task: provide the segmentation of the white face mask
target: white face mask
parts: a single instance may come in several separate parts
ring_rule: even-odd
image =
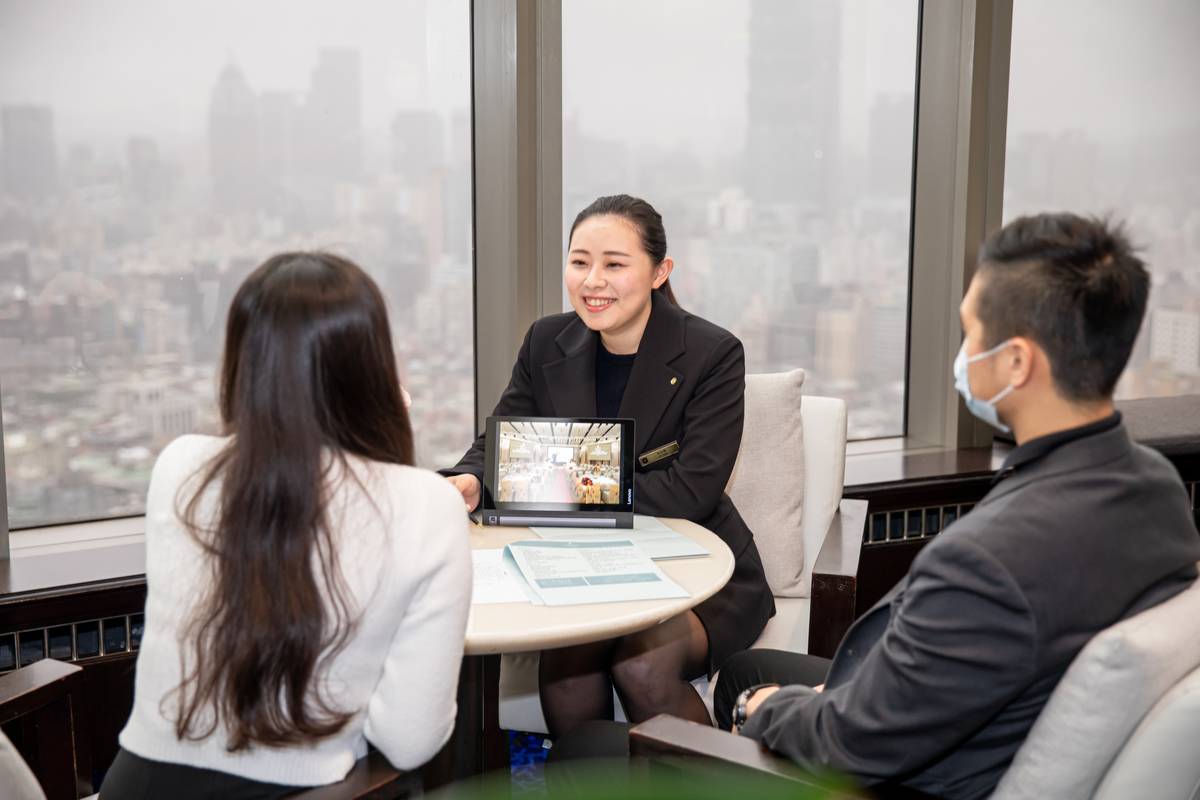
[[[1000,421],[995,404],[1016,389],[1011,383],[987,402],[973,396],[969,385],[968,365],[993,356],[1005,348],[1013,340],[1009,339],[988,350],[969,357],[966,354],[966,341],[964,340],[955,359],[953,367],[956,388],[963,398],[968,409],[974,416],[1005,433],[1010,432],[1011,428]]]

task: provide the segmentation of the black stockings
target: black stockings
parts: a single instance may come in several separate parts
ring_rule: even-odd
[[[708,663],[708,641],[705,629],[697,616],[689,611],[650,629],[615,640],[543,651],[540,658],[539,685],[541,704],[551,735],[557,737],[588,720],[613,718],[612,689],[615,685],[628,719],[635,724],[662,712],[706,724],[710,723],[708,711],[689,681],[706,673]]]

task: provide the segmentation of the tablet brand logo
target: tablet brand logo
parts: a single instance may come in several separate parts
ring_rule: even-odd
[[[632,504],[633,500],[633,492],[632,488],[628,490],[627,504]]]

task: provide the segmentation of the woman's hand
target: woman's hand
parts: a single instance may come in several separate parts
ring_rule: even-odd
[[[468,512],[473,511],[478,505],[480,501],[481,486],[478,478],[470,474],[461,474],[446,477],[458,490],[462,496]]]

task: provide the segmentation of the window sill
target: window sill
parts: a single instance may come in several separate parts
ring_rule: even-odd
[[[11,557],[15,559],[123,545],[144,543],[145,516],[33,528],[10,532],[10,543]]]
[[[949,480],[982,477],[998,470],[1013,445],[998,441],[991,447],[956,449],[930,447],[903,437],[892,438],[851,442],[847,444],[845,487],[847,494],[884,486],[935,480]],[[1177,461],[1200,455],[1200,395],[1117,401],[1116,406],[1132,439]]]
[[[848,446],[845,473],[845,491],[849,496],[867,489],[929,481],[988,476],[998,470],[1011,448],[1007,445],[997,444],[990,448],[953,449],[918,447],[851,453]]]

